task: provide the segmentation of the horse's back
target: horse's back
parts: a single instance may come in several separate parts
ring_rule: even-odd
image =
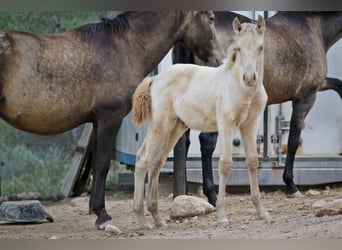
[[[154,78],[151,91],[152,98],[152,102],[155,107],[159,107],[163,106],[167,107],[171,106],[175,116],[181,119],[189,127],[200,130],[216,131],[216,122],[212,115],[215,111],[215,98],[217,91],[215,87],[216,83],[214,80],[216,68],[195,65],[187,64],[177,64],[164,71]]]
[[[158,95],[171,95],[176,97],[181,96],[192,94],[195,96],[200,96],[208,93],[204,90],[208,90],[216,82],[210,82],[208,79],[214,78],[215,74],[214,75],[215,68],[202,66],[191,64],[175,64],[155,77],[153,81],[153,88],[157,89]]]

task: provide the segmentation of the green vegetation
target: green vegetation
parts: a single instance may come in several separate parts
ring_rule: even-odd
[[[52,34],[70,30],[74,28],[84,24],[98,22],[101,12],[95,11],[50,11],[46,12],[28,11],[22,12],[15,11],[11,12],[0,12],[0,27],[10,29],[21,31],[37,33],[47,33]]]
[[[48,195],[58,191],[60,187],[68,168],[68,164],[70,161],[72,152],[66,146],[66,142],[63,143],[63,138],[48,137],[36,136],[16,130],[0,120],[0,168],[1,190],[1,195],[12,195],[24,192],[35,192],[44,195]],[[70,139],[67,143],[71,145]]]

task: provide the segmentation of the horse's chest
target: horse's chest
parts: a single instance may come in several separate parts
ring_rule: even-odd
[[[223,120],[227,123],[231,124],[236,128],[240,127],[243,123],[245,123],[250,115],[251,109],[251,102],[248,100],[238,100],[237,98],[236,102],[225,102],[217,105],[218,116],[221,116]]]
[[[241,104],[237,104],[233,110],[232,111],[232,120],[236,127],[240,127],[248,118],[250,114],[250,103],[245,103]]]

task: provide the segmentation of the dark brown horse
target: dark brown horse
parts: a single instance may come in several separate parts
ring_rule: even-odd
[[[295,155],[298,147],[305,118],[315,102],[317,91],[334,90],[342,97],[342,83],[339,79],[327,78],[327,64],[326,53],[333,44],[342,37],[342,12],[281,12],[266,20],[265,47],[264,83],[268,96],[268,104],[273,104],[292,101],[292,112],[288,142],[288,150],[283,177],[289,197],[300,197],[301,195],[293,180],[293,170]],[[216,205],[216,195],[214,191],[212,172],[212,155],[216,145],[217,133],[200,133],[203,175],[203,186],[204,192],[208,197],[209,203]],[[255,21],[232,12],[215,12],[216,17],[215,24],[218,40],[225,50],[232,41],[233,31],[229,24],[237,15],[242,22]],[[179,50],[173,54],[180,56]]]
[[[127,115],[131,108],[132,95],[136,87],[147,74],[152,71],[175,43],[180,42],[203,60],[217,64],[220,59],[214,27],[214,14],[210,12],[191,12],[126,12],[111,20],[103,20],[99,23],[86,25],[58,35],[38,35],[8,30],[0,30],[0,117],[16,128],[36,134],[51,135],[65,131],[87,122],[93,123],[95,139],[92,157],[93,178],[90,208],[97,216],[96,227],[102,229],[109,227],[119,233],[119,229],[115,227],[105,209],[105,182],[113,150],[115,139],[123,118]]]

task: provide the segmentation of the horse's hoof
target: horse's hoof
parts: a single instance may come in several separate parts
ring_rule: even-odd
[[[151,230],[153,227],[151,224],[146,222],[147,223],[142,224],[142,229],[145,230]]]
[[[300,198],[304,197],[301,193],[300,191],[296,191],[295,193],[290,194],[286,194],[287,198]]]
[[[157,227],[164,228],[168,227],[167,223],[165,221],[161,221],[157,223],[155,223],[156,228]]]
[[[107,232],[109,232],[114,235],[118,235],[122,233],[120,229],[116,226],[114,224],[112,221],[108,221],[102,224],[97,226],[97,227],[99,230],[103,230]]]
[[[225,226],[229,225],[229,220],[226,218],[222,218],[224,219],[220,219],[217,221],[219,226]]]
[[[267,212],[268,213],[264,213],[264,214],[259,216],[259,219],[262,220],[263,220],[270,223],[274,222],[272,216]]]
[[[217,200],[216,195],[212,195],[214,196],[208,196],[208,202],[214,207],[216,207],[216,202]]]

